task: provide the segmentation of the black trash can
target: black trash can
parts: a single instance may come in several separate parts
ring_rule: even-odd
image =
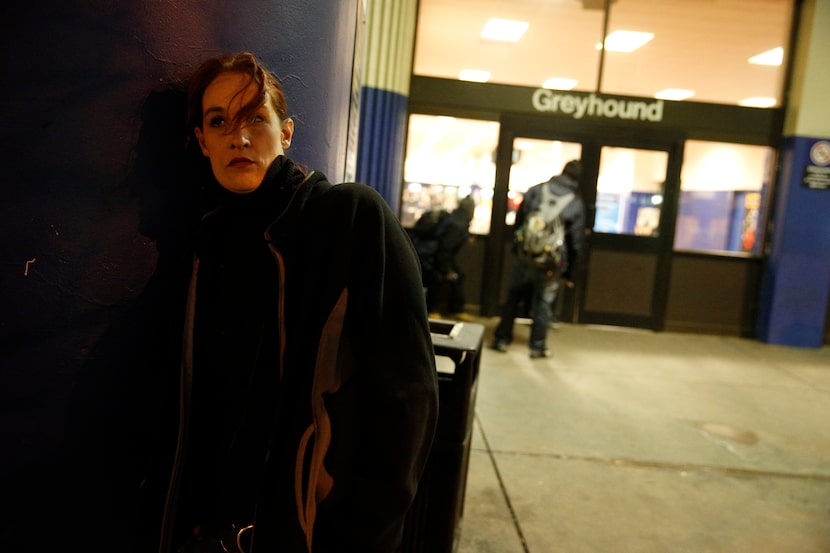
[[[406,520],[401,553],[451,553],[456,550],[459,534],[459,525],[462,518],[473,425],[475,402],[484,330],[482,324],[430,319],[429,323],[436,357],[442,356],[452,359],[452,371],[438,371],[439,397],[439,413],[435,440],[416,496]]]

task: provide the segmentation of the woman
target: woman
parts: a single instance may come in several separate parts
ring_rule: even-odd
[[[162,526],[161,551],[235,551],[326,552],[330,551],[393,552],[400,543],[405,514],[412,501],[431,446],[437,417],[437,387],[433,353],[415,251],[390,209],[374,189],[358,184],[331,185],[320,172],[307,173],[284,155],[295,133],[279,83],[250,53],[208,59],[190,79],[188,94],[189,124],[216,180],[207,186],[213,208],[202,218],[189,294],[183,356],[181,417],[178,443]]]

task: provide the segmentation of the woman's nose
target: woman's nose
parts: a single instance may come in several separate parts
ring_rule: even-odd
[[[251,144],[249,136],[247,131],[244,126],[233,132],[232,136],[231,145],[231,149],[240,149],[249,147]]]

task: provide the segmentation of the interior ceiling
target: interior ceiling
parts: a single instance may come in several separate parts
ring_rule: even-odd
[[[601,93],[649,96],[668,87],[695,90],[692,101],[738,104],[743,99],[755,96],[781,98],[783,68],[748,64],[748,58],[777,47],[787,47],[794,0],[615,0],[612,4],[608,33],[618,29],[652,32],[655,38],[634,53],[607,52]],[[576,90],[595,91],[598,83],[599,52],[596,47],[602,37],[605,0],[420,0],[414,66],[414,74],[457,79],[461,69],[479,69],[491,72],[490,82],[538,87],[551,76],[577,79]],[[489,17],[528,21],[529,28],[519,43],[503,43],[484,40],[479,35]]]

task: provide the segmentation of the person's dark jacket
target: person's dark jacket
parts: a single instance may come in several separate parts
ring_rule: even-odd
[[[367,185],[349,183],[332,186],[320,172],[304,176],[289,159],[278,157],[258,190],[241,196],[220,191],[219,207],[204,217],[194,265],[185,328],[182,386],[183,404],[179,440],[162,531],[163,545],[197,524],[255,524],[255,550],[286,553],[327,552],[393,553],[400,543],[404,518],[414,496],[432,444],[437,417],[437,385],[434,359],[416,253],[404,230],[381,196]]]
[[[577,265],[584,249],[585,229],[585,207],[579,191],[578,181],[570,175],[564,173],[553,177],[549,181],[532,186],[525,194],[516,214],[515,228],[519,228],[530,213],[538,208],[541,199],[542,187],[547,186],[553,194],[560,197],[570,193],[574,193],[574,198],[559,216],[565,225],[567,252],[567,265],[562,276],[568,280],[572,279],[571,273]]]

